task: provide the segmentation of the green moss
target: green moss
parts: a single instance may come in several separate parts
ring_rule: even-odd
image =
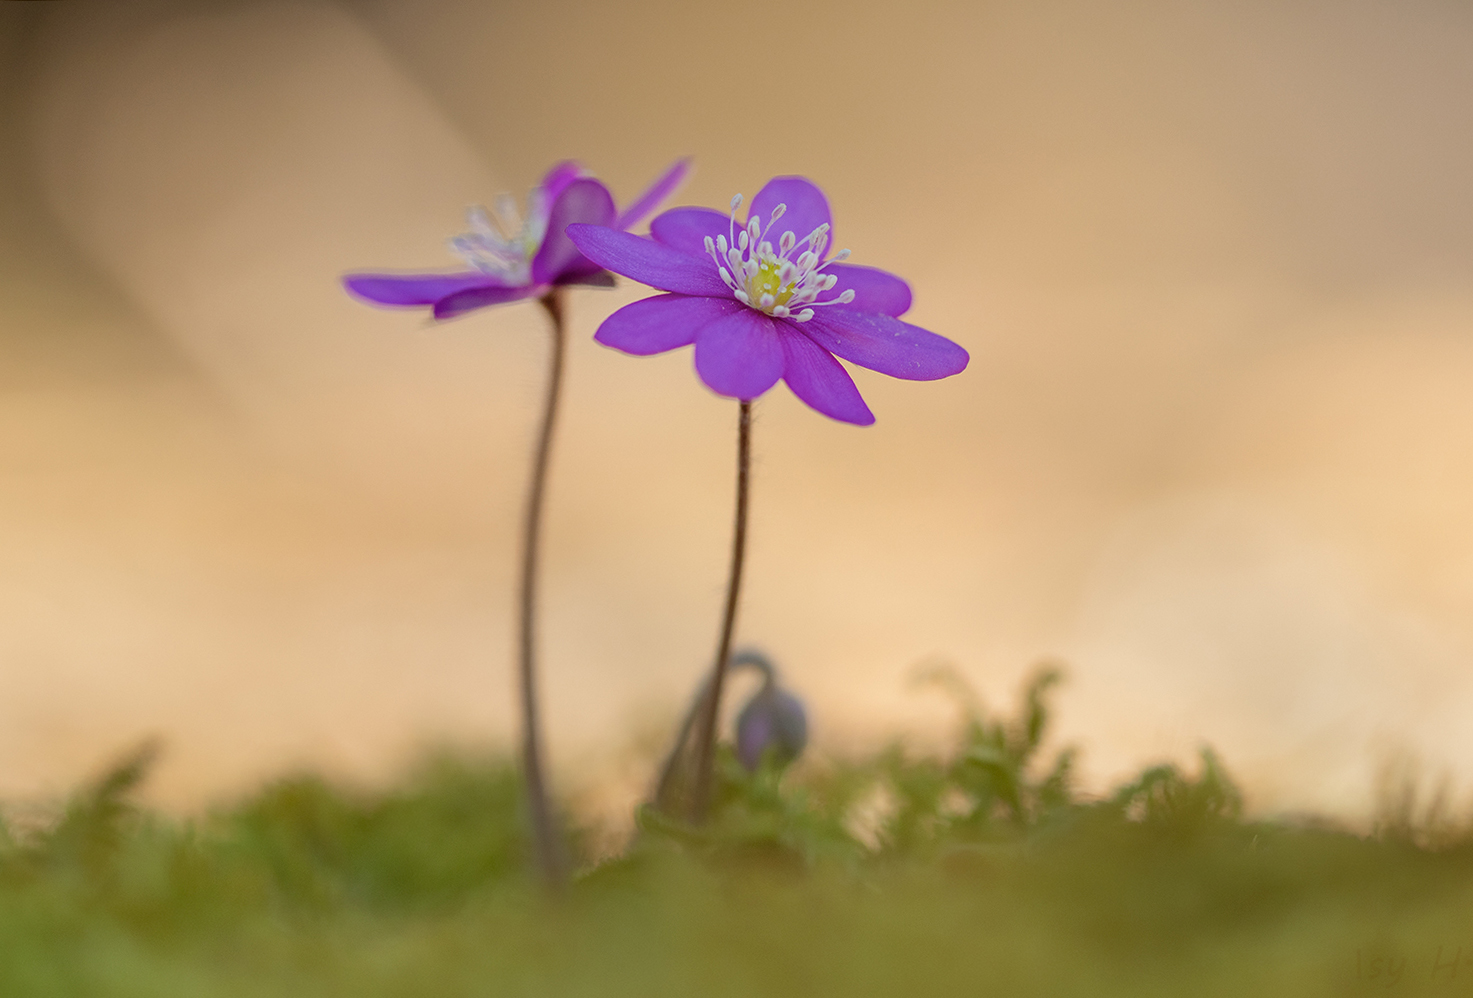
[[[0,833],[0,995],[154,998],[560,996],[1172,995],[1473,994],[1473,963],[1453,965],[1456,952],[1473,959],[1473,844],[1442,826],[1433,850],[1405,816],[1382,838],[1362,838],[1332,828],[1246,820],[1229,776],[1209,752],[1195,774],[1155,767],[1101,801],[1082,798],[1070,784],[1070,752],[1041,760],[1051,676],[1041,674],[1025,694],[1018,719],[992,720],[973,709],[954,752],[919,758],[893,746],[869,758],[786,772],[771,764],[750,775],[724,752],[715,814],[698,830],[645,810],[637,839],[623,856],[588,867],[564,897],[546,898],[527,877],[520,784],[506,762],[435,756],[388,792],[354,791],[308,775],[277,781],[239,804],[180,822],[131,806],[128,795],[147,770],[147,752],[126,760],[43,829]]]

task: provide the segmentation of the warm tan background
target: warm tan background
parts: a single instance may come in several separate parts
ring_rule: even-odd
[[[373,776],[425,740],[504,741],[510,732],[511,550],[546,339],[534,306],[507,307],[432,330],[415,314],[370,311],[338,292],[336,276],[354,267],[440,267],[465,205],[529,187],[555,158],[578,156],[626,198],[676,155],[695,154],[699,168],[680,200],[718,205],[780,172],[806,172],[831,193],[841,246],[912,279],[916,321],[964,343],[974,360],[962,377],[922,386],[857,375],[880,423],[860,431],[807,412],[780,387],[759,406],[754,537],[741,634],[773,651],[811,705],[820,747],[833,752],[897,730],[934,743],[952,716],[937,697],[906,686],[918,662],[954,661],[998,703],[1040,655],[1071,663],[1061,722],[1097,785],[1138,764],[1216,744],[1262,808],[1364,813],[1380,766],[1399,757],[1473,780],[1473,9],[1464,3],[826,3],[552,2],[0,3],[0,686],[0,796],[64,788],[130,740],[158,731],[170,746],[152,789],[160,800],[187,805],[298,762]],[[595,323],[639,289],[576,293],[569,401],[556,467],[545,606],[547,706],[559,777],[594,807],[618,809],[641,773],[632,744],[662,730],[711,652],[727,544],[734,407],[700,388],[686,353],[639,361],[592,344]]]

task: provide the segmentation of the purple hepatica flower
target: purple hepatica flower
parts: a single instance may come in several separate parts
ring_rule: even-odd
[[[780,379],[808,406],[837,420],[867,426],[875,420],[839,359],[898,378],[930,381],[960,373],[970,360],[966,351],[950,340],[898,319],[912,304],[907,282],[882,270],[845,263],[849,250],[825,257],[833,233],[829,205],[822,191],[805,177],[775,177],[752,200],[745,226],[735,220],[742,195],[733,198],[730,216],[706,208],[674,208],[653,219],[650,239],[595,224],[570,224],[568,235],[588,259],[611,271],[669,293],[627,305],[609,317],[596,333],[597,341],[635,355],[651,355],[695,343],[695,367],[703,382],[719,394],[747,401],[762,395]]]
[[[576,222],[608,226],[620,231],[638,223],[675,190],[690,169],[688,158],[674,163],[648,190],[620,213],[607,188],[571,161],[557,164],[528,196],[527,217],[523,221],[510,194],[499,197],[494,214],[479,206],[469,210],[470,231],[449,241],[452,249],[474,269],[448,273],[354,273],[342,279],[350,294],[371,304],[394,307],[432,307],[434,319],[449,319],[482,307],[542,296],[555,286],[575,284],[609,286],[612,276],[582,255],[565,234],[566,225]]]
[[[807,724],[806,713],[801,701],[769,679],[754,695],[739,713],[736,725],[736,755],[747,770],[756,770],[769,749],[780,764],[786,765],[801,754],[807,742]]]

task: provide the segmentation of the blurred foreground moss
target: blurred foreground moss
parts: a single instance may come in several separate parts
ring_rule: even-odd
[[[1473,994],[1473,839],[1401,813],[1369,839],[1321,825],[1244,820],[1236,788],[1209,752],[1195,774],[1157,766],[1103,800],[1084,800],[1070,785],[1071,752],[1040,760],[1051,673],[1030,685],[1017,718],[993,721],[971,707],[958,747],[945,758],[912,756],[895,746],[869,759],[784,773],[771,764],[749,774],[725,754],[717,813],[697,830],[642,811],[638,837],[623,856],[589,866],[564,898],[545,898],[526,877],[519,782],[505,763],[437,756],[389,792],[354,791],[308,776],[278,781],[238,804],[185,822],[130,806],[129,793],[147,771],[147,751],[125,761],[48,823],[9,822],[0,840],[0,996],[368,996],[1205,995]]]

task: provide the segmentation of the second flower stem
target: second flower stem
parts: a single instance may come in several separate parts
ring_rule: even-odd
[[[519,685],[522,719],[522,763],[533,835],[536,865],[545,883],[557,889],[567,880],[567,863],[545,776],[536,680],[535,655],[536,600],[542,511],[545,504],[546,483],[560,391],[566,338],[561,293],[556,288],[539,300],[550,317],[552,338],[546,396],[527,499],[522,540],[522,559],[519,595]]]
[[[716,737],[722,693],[729,660],[743,569],[747,519],[750,452],[751,402],[740,401],[739,420],[736,502],[732,554],[726,601],[715,661],[706,699],[696,732],[696,761],[695,780],[691,801],[690,820],[698,824],[705,820],[709,806],[713,776]]]

